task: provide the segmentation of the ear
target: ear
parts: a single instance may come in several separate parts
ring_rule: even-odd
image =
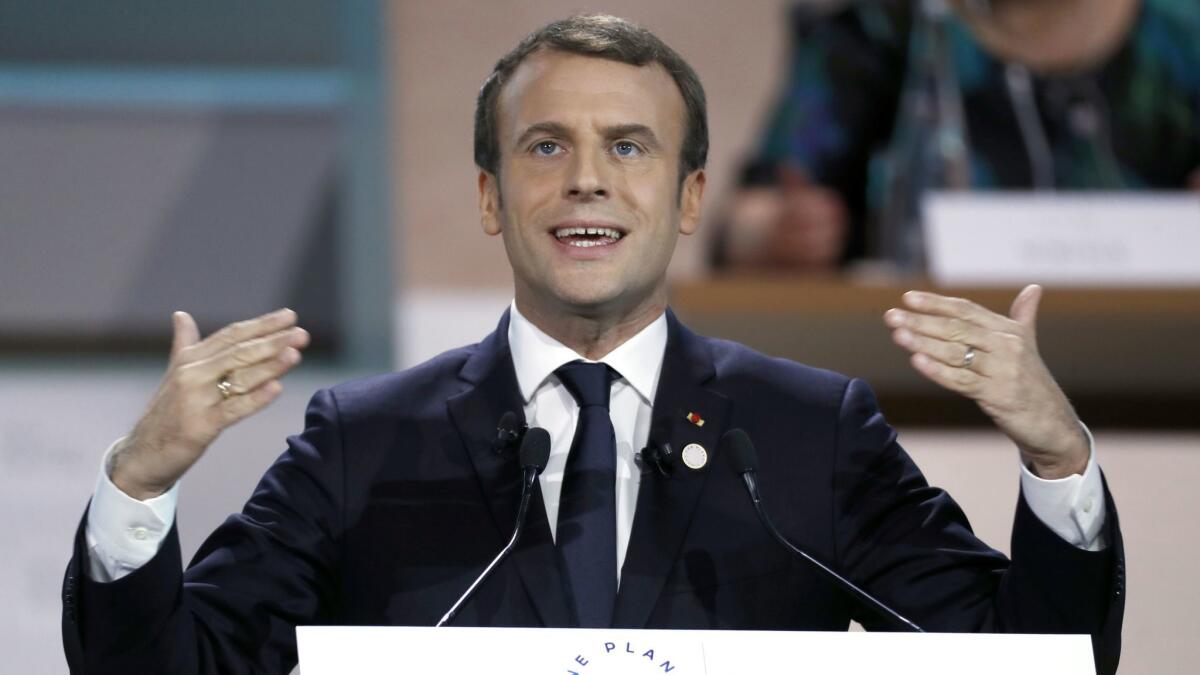
[[[478,179],[479,201],[480,216],[482,228],[486,234],[494,236],[500,234],[501,230],[500,223],[500,206],[499,183],[497,178],[489,172],[480,169]]]
[[[706,181],[706,175],[703,169],[697,169],[686,177],[681,187],[680,202],[680,223],[679,230],[682,234],[691,235],[698,229],[701,217],[701,204]]]

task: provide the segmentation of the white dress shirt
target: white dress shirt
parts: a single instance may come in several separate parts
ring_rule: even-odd
[[[633,522],[641,473],[635,456],[647,443],[652,409],[667,341],[665,314],[601,359],[621,376],[611,383],[610,406],[616,441],[617,574],[619,578]],[[563,475],[578,416],[578,405],[553,373],[558,367],[571,361],[586,359],[537,328],[522,315],[512,303],[508,337],[527,424],[547,429],[551,437],[551,455],[539,482],[552,534],[555,530]],[[89,509],[85,534],[90,556],[88,570],[93,581],[114,581],[141,567],[154,556],[174,522],[179,483],[164,494],[146,501],[135,500],[118,489],[109,479],[111,455],[116,443],[105,454],[102,470]],[[1027,503],[1040,520],[1066,541],[1079,548],[1095,551],[1106,547],[1102,534],[1106,511],[1093,439],[1085,427],[1092,453],[1084,473],[1055,480],[1040,479],[1020,464],[1021,487]]]
[[[619,580],[633,522],[641,474],[635,458],[648,441],[652,409],[667,342],[667,322],[664,314],[634,336],[600,359],[620,375],[611,385],[609,408],[616,440],[616,468],[617,572]],[[508,337],[527,424],[547,429],[551,437],[551,454],[545,470],[539,479],[551,533],[555,533],[563,476],[578,417],[579,407],[569,392],[554,373],[558,367],[576,360],[592,362],[546,334],[521,315],[514,302],[511,307]]]

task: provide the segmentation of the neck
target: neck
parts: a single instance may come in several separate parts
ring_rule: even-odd
[[[956,4],[962,17],[974,35],[989,52],[1003,60],[1021,64],[1038,73],[1049,74],[1086,70],[1101,64],[1115,52],[1125,40],[1135,21],[1142,0],[991,0],[989,12],[976,12],[963,0],[958,0]]]
[[[516,305],[521,314],[538,328],[553,338],[589,360],[599,360],[624,343],[656,320],[666,309],[666,292],[664,287],[655,292],[654,296],[626,311],[617,312],[574,308],[548,307],[531,299],[518,288],[516,294]]]

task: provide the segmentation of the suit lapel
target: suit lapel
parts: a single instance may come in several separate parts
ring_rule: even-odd
[[[670,478],[664,478],[649,472],[643,473],[634,520],[622,573],[614,619],[615,627],[641,628],[645,626],[672,566],[676,560],[709,473],[718,469],[717,444],[728,420],[729,400],[703,386],[715,373],[711,357],[700,338],[682,326],[672,313],[668,312],[668,340],[652,415],[651,442],[668,441],[677,457],[688,444],[697,443],[708,452],[708,462],[701,470],[692,470],[678,460]],[[704,422],[701,426],[687,418],[693,412]]]
[[[508,316],[506,312],[496,331],[484,340],[462,368],[460,376],[473,386],[448,401],[450,416],[469,455],[502,541],[507,541],[514,526],[520,492],[520,470],[512,454],[498,455],[492,447],[498,421],[504,412],[512,411],[523,419],[523,407],[507,340]],[[535,484],[535,491],[520,542],[507,563],[516,567],[531,601],[545,626],[570,626],[570,615],[563,589],[562,578],[539,487]]]

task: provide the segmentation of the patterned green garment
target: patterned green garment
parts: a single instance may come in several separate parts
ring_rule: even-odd
[[[1180,189],[1200,163],[1200,0],[1143,0],[1138,19],[1128,39],[1109,61],[1094,71],[1053,78],[1033,76],[1033,93],[1053,162],[1053,180],[1059,189]],[[903,85],[913,1],[860,1],[832,15],[818,15],[802,7],[793,10],[794,45],[787,84],[770,120],[758,157],[745,172],[746,183],[769,182],[781,161],[802,166],[815,181],[836,189],[845,198],[854,223],[847,258],[863,255],[864,227],[882,194],[881,156],[891,134]],[[949,27],[953,58],[962,93],[971,158],[971,184],[977,188],[1024,188],[1033,185],[1033,170],[1005,78],[1005,64],[985,53],[961,21],[952,17]]]

